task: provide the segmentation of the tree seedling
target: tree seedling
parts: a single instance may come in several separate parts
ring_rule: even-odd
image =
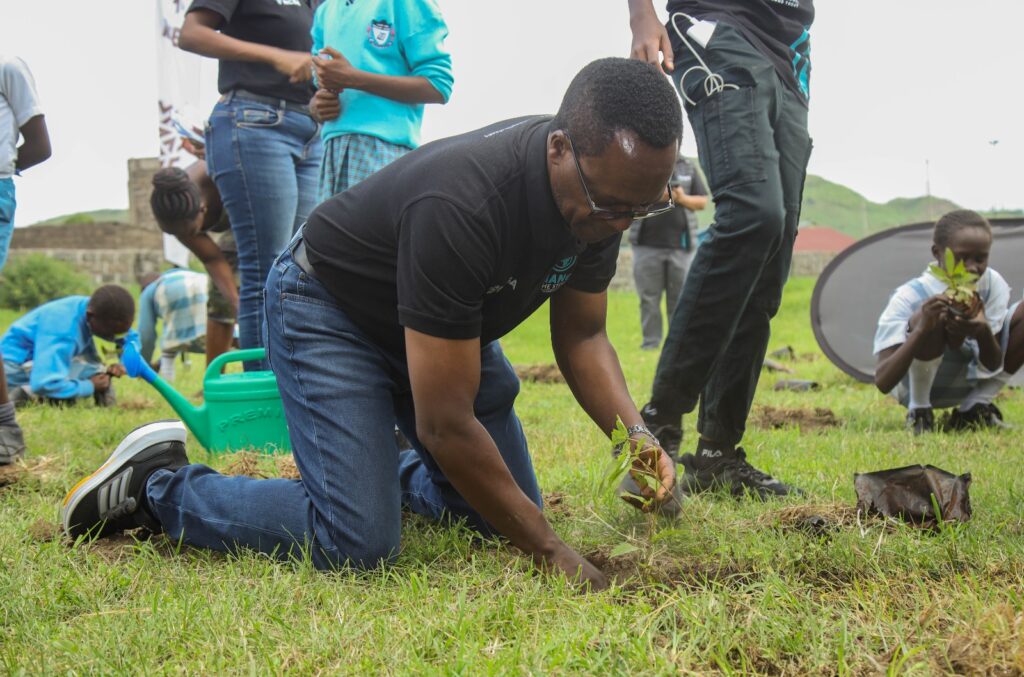
[[[938,279],[948,286],[942,294],[949,299],[951,310],[961,315],[966,315],[973,306],[977,295],[976,286],[978,276],[966,269],[963,261],[957,261],[952,250],[946,247],[944,257],[944,265],[929,264],[929,271]]]

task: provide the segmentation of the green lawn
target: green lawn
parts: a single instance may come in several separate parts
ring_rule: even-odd
[[[303,562],[280,564],[251,553],[228,557],[176,546],[159,537],[137,543],[129,538],[73,547],[51,535],[63,493],[82,475],[93,470],[131,427],[172,413],[144,382],[118,382],[121,406],[115,410],[34,408],[18,413],[32,452],[18,481],[0,490],[0,670],[9,673],[458,673],[467,675],[509,673],[663,674],[681,672],[860,674],[868,672],[1020,674],[1024,667],[1024,488],[1019,432],[913,438],[902,429],[902,410],[872,388],[852,382],[819,354],[807,322],[812,280],[791,281],[770,347],[794,347],[798,377],[816,379],[824,388],[816,393],[775,393],[770,388],[780,375],[765,373],[754,407],[830,408],[842,423],[823,432],[791,428],[766,431],[753,422],[743,444],[754,463],[806,489],[810,498],[761,504],[711,495],[689,500],[678,521],[654,523],[598,489],[610,446],[576,406],[564,385],[524,384],[518,408],[527,432],[553,524],[564,539],[617,574],[613,590],[578,595],[565,582],[540,575],[505,546],[476,542],[466,530],[437,527],[412,516],[405,521],[403,550],[396,567],[369,573],[320,574]],[[934,534],[854,516],[853,472],[930,462],[953,472],[972,472],[973,522]],[[647,396],[657,356],[640,352],[638,309],[633,295],[613,293],[610,329],[635,399]],[[551,362],[543,310],[503,343],[513,364]],[[793,526],[807,514],[824,514],[839,526],[829,537],[811,536]],[[1014,391],[998,402],[1011,422],[1024,426],[1024,400]],[[177,387],[189,395],[200,387],[202,357],[179,376]],[[223,468],[238,458],[210,458],[191,442],[190,457]],[[610,550],[625,541],[640,549],[608,561]],[[14,314],[0,312],[0,327],[9,324]],[[686,448],[695,440],[689,416]],[[265,460],[262,471],[273,475],[276,466]]]

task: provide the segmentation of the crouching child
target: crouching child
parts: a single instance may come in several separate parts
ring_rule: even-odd
[[[877,361],[875,384],[882,393],[891,393],[908,409],[906,426],[916,434],[935,431],[934,408],[955,407],[942,423],[942,430],[1004,426],[1002,415],[992,400],[1010,377],[1001,369],[1009,332],[1003,330],[1007,320],[1010,289],[1003,277],[987,265],[992,243],[992,229],[987,220],[971,210],[956,210],[945,215],[935,224],[932,253],[940,268],[946,266],[946,250],[951,250],[955,262],[975,276],[973,295],[968,285],[962,292],[968,300],[958,301],[950,295],[948,284],[929,267],[922,275],[902,285],[895,290],[879,319],[874,344]]]
[[[134,298],[123,288],[116,285],[106,285],[99,288],[90,296],[71,296],[49,302],[34,309],[14,322],[0,341],[5,373],[10,390],[10,398],[17,405],[36,400],[45,400],[55,404],[72,403],[81,398],[93,397],[99,406],[110,406],[115,402],[111,378],[123,375],[125,370],[119,363],[105,367],[94,339],[98,338],[120,346],[135,334],[131,330],[135,312]]]

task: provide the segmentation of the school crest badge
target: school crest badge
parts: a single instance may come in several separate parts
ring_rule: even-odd
[[[383,49],[392,45],[395,37],[395,30],[393,24],[384,19],[376,19],[371,21],[367,29],[370,44],[375,47]]]

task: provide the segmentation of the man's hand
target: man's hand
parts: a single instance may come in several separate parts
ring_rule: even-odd
[[[920,318],[915,329],[925,333],[933,331],[944,323],[948,314],[948,300],[942,295],[935,295],[925,301],[919,310]]]
[[[323,88],[319,88],[310,101],[309,106],[314,119],[320,122],[324,122],[336,119],[340,116],[341,112],[340,100],[337,93],[328,90]]]
[[[629,473],[641,493],[639,498],[626,493],[621,496],[624,501],[644,512],[652,512],[667,500],[674,500],[672,491],[676,480],[675,464],[665,451],[650,443],[650,439],[645,436],[631,438],[630,443],[634,450],[640,445],[640,452],[632,451],[634,459]],[[658,485],[657,489],[652,488],[650,479],[654,479]]]
[[[576,582],[583,588],[595,591],[606,589],[609,584],[606,576],[591,563],[562,542],[553,553],[542,558],[534,558],[539,566],[548,571],[555,571],[564,573],[570,580]]]
[[[958,337],[976,337],[990,329],[984,310],[984,306],[976,296],[972,307],[966,316],[962,316],[952,312],[948,312],[945,317],[945,327],[948,333]]]
[[[187,137],[182,137],[181,143],[184,150],[200,160],[205,160],[205,144],[194,141]]]
[[[111,384],[110,377],[106,372],[93,375],[90,379],[94,387],[94,392],[101,393],[108,391]]]
[[[630,22],[633,36],[630,57],[639,60],[661,67],[664,73],[671,72],[674,68],[672,47],[666,30],[659,20],[649,0],[642,2],[631,3],[631,15]],[[659,58],[659,54],[663,55],[663,60]]]
[[[106,370],[106,374],[112,377],[121,377],[126,375],[127,373],[126,369],[123,364],[119,363],[114,363],[116,364],[109,365]]]
[[[320,87],[337,92],[350,87],[356,88],[359,72],[345,56],[332,47],[326,47],[321,50],[320,55],[329,55],[330,59],[319,56],[312,57],[312,62],[316,72],[317,81]]]
[[[277,71],[288,76],[291,83],[297,83],[309,81],[312,76],[312,56],[306,52],[286,50],[280,49],[275,55],[272,64]]]

